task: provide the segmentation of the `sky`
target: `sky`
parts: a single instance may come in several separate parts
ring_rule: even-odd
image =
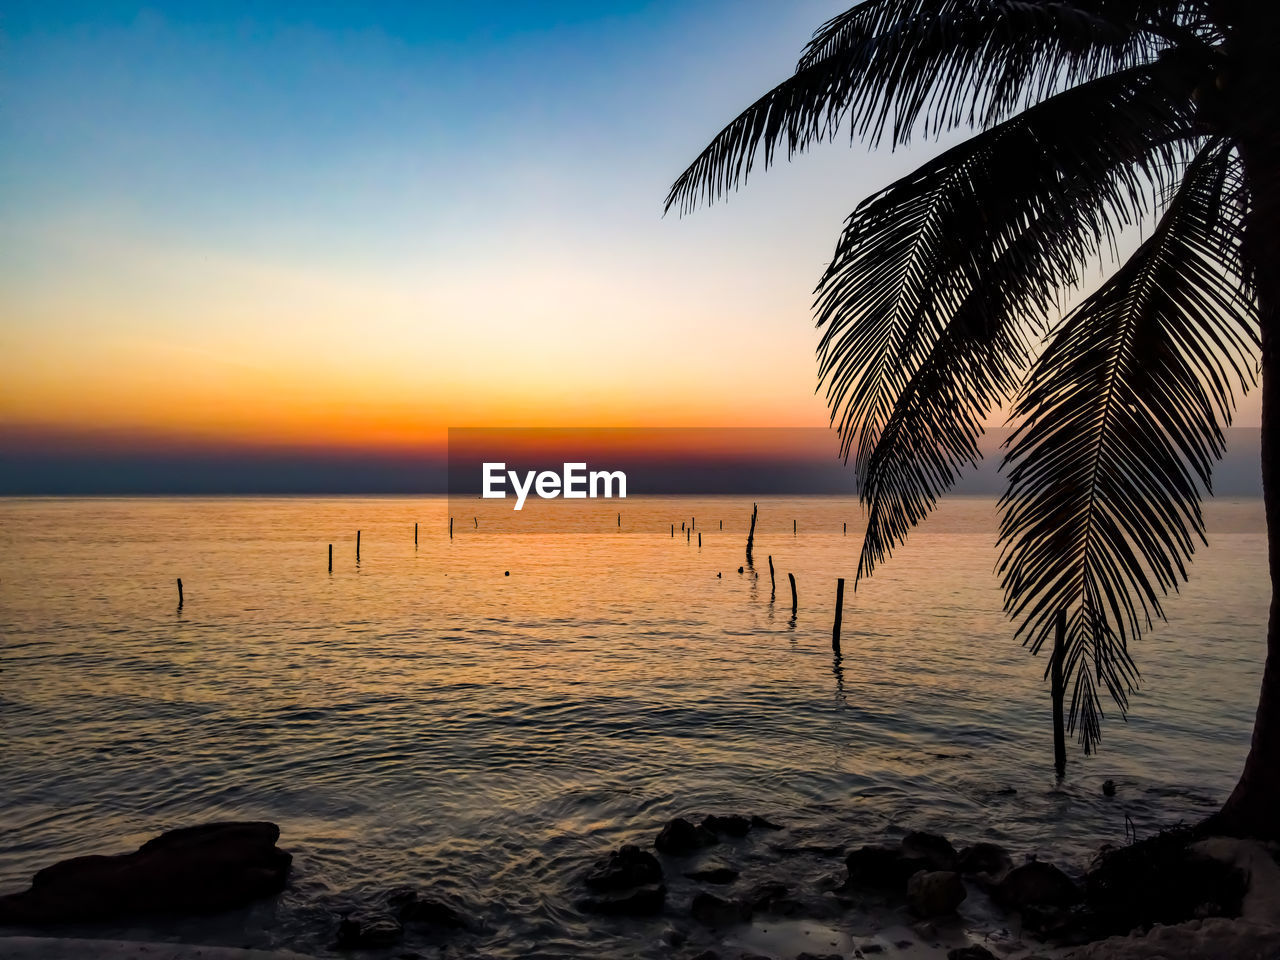
[[[115,463],[117,469],[190,470],[236,458],[257,472],[375,456],[408,470],[444,444],[447,427],[824,426],[828,415],[816,387],[811,294],[845,217],[862,198],[910,169],[938,148],[872,152],[840,141],[754,178],[731,199],[683,218],[661,212],[668,185],[726,121],[791,70],[804,41],[843,3],[801,0],[436,3],[82,3],[9,1],[0,29],[0,438],[9,451],[63,464]]]

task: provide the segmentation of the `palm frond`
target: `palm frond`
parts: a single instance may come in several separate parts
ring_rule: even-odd
[[[1034,653],[1051,636],[1056,612],[1068,612],[1066,675],[1074,684],[1069,723],[1088,752],[1100,738],[1101,688],[1106,688],[1122,713],[1137,675],[1128,647],[1162,610],[1160,597],[1186,578],[1186,563],[1204,534],[1199,498],[1210,486],[1212,464],[1223,452],[1223,429],[1229,424],[1237,392],[1253,384],[1258,331],[1256,304],[1240,294],[1246,285],[1238,249],[1239,208],[1223,201],[1234,193],[1239,163],[1226,142],[1212,141],[1194,158],[1154,233],[1104,285],[1064,319],[1033,369],[1012,416],[1020,421],[1005,461],[1010,485],[1001,502],[1001,570],[1007,609]]]
[[[853,453],[856,481],[869,512],[858,576],[868,575],[933,507],[964,466],[976,462],[982,420],[992,407],[1013,393],[1030,358],[1028,320],[1046,321],[1063,288],[1076,284],[1080,267],[1113,243],[1117,224],[1137,222],[1159,192],[1168,188],[1194,124],[1160,64],[1110,75],[1057,96],[947,152],[862,204],[850,219],[818,289],[819,371],[846,459]],[[1079,137],[1082,128],[1098,136]]]
[[[819,27],[803,51],[795,69],[801,70],[865,44],[878,37],[889,36],[900,22],[923,17],[945,17],[960,13],[1014,14],[1036,24],[1047,34],[1046,41],[1061,48],[1066,63],[1050,61],[1039,66],[1045,76],[1063,67],[1082,72],[1064,78],[1069,83],[1096,75],[1083,70],[1116,70],[1132,64],[1135,54],[1150,55],[1154,45],[1176,27],[1204,29],[1203,17],[1197,18],[1198,6],[1180,0],[985,0],[867,0],[833,17]]]
[[[964,124],[988,126],[1077,82],[1153,61],[1165,41],[1134,23],[1119,24],[1090,9],[1110,6],[1100,0],[1080,0],[1076,3],[1040,3],[1017,0],[915,0],[894,3],[872,0],[831,21],[810,43],[794,75],[773,88],[726,126],[674,183],[664,205],[687,213],[701,200],[710,203],[745,181],[761,154],[766,168],[784,147],[787,158],[833,136],[846,120],[853,136],[877,144],[887,132],[894,144],[905,143],[920,125],[932,134]],[[1131,1],[1134,14],[1170,4]]]

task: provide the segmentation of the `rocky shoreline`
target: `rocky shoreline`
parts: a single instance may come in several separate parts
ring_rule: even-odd
[[[672,960],[839,960],[877,955],[962,960],[1029,960],[1033,957],[1108,960],[1185,957],[1203,960],[1280,959],[1280,874],[1276,848],[1255,842],[1201,837],[1187,828],[1170,830],[1131,846],[1103,849],[1085,875],[1076,877],[1046,861],[1019,857],[989,841],[957,846],[939,834],[911,831],[896,841],[831,849],[835,870],[809,889],[766,876],[744,876],[734,864],[733,845],[752,834],[782,831],[784,826],[758,815],[714,813],[666,822],[650,845],[630,844],[605,852],[582,872],[573,906],[583,917],[614,923],[659,919],[667,924],[660,937]],[[287,885],[293,857],[277,845],[281,830],[270,822],[208,823],[170,831],[123,855],[75,857],[38,871],[29,890],[0,897],[0,927],[47,932],[78,924],[160,915],[209,915],[278,895]],[[439,890],[401,887],[333,917],[333,950],[403,955],[404,937],[458,947],[484,925],[483,911]],[[840,930],[842,916],[854,909],[886,917],[877,936],[855,938]],[[675,877],[695,882],[693,896],[675,903],[668,892]],[[980,901],[985,930],[961,919],[957,909]],[[704,950],[705,937],[691,937],[694,928],[713,937],[718,947]]]

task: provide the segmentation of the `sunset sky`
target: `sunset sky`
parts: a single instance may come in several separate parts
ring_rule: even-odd
[[[7,443],[44,449],[363,448],[412,452],[443,443],[447,426],[825,425],[826,410],[816,387],[810,295],[844,218],[857,201],[938,149],[874,153],[839,142],[755,178],[731,200],[682,219],[661,214],[667,186],[725,121],[792,68],[803,42],[842,2],[753,0],[440,4],[16,2],[3,18],[0,178],[0,426]],[[1238,422],[1256,423],[1256,397]]]

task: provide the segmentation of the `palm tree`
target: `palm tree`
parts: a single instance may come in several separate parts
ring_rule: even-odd
[[[1007,402],[1015,428],[1006,446],[999,561],[1007,611],[1033,654],[1051,637],[1059,610],[1067,615],[1066,676],[1072,692],[1068,723],[1088,753],[1099,741],[1104,689],[1122,713],[1138,676],[1130,644],[1162,614],[1161,597],[1180,582],[1204,529],[1200,507],[1236,401],[1261,375],[1263,475],[1272,594],[1267,657],[1251,750],[1238,785],[1214,821],[1217,829],[1260,836],[1280,836],[1280,439],[1280,366],[1280,4],[1270,0],[867,0],[823,24],[805,48],[794,72],[724,128],[672,186],[665,205],[685,213],[738,187],[752,169],[834,137],[842,126],[874,146],[966,128],[974,135],[868,199],[851,214],[816,291],[819,375],[869,519],[857,576],[870,575],[978,457],[984,419]],[[1080,288],[1084,269],[1100,260],[1119,264],[1098,289],[1062,315],[1064,297]],[[1118,250],[1121,231],[1137,227],[1146,238],[1122,264]]]

